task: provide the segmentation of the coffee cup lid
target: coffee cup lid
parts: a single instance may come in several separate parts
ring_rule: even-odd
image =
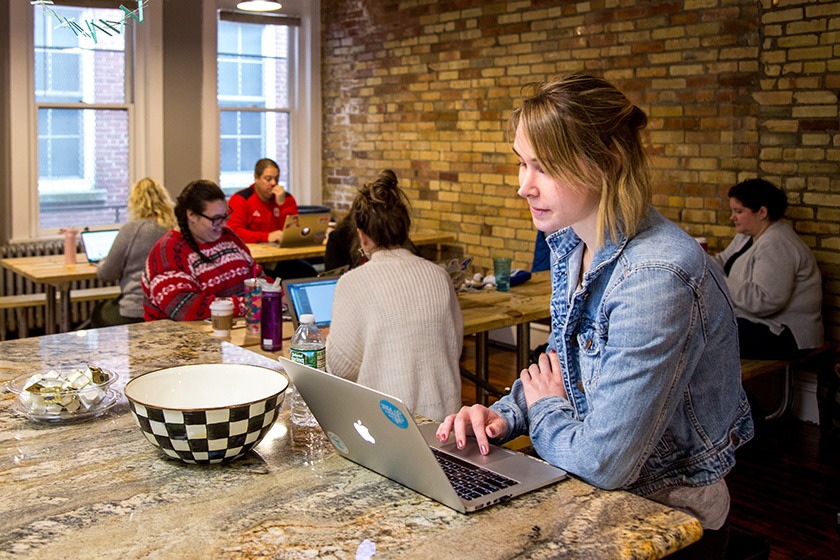
[[[214,300],[210,306],[211,310],[224,311],[233,309],[233,302],[229,300],[225,299],[221,299],[219,300]]]

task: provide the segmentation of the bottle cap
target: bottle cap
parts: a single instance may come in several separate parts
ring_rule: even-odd
[[[315,322],[315,315],[313,314],[302,314],[300,317],[299,322],[303,324],[309,323],[310,324],[314,324]]]
[[[281,279],[277,278],[271,283],[261,278],[259,282],[260,287],[263,292],[281,292]]]

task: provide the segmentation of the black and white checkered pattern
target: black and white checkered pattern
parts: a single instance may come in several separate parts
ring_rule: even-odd
[[[129,404],[136,421],[146,437],[151,443],[161,448],[168,456],[190,463],[208,464],[231,460],[249,451],[258,444],[272,426],[278,414],[283,397],[283,393],[263,401],[240,406],[202,411],[177,411],[153,408],[129,400]]]

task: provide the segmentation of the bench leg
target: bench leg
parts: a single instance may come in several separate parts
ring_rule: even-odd
[[[793,377],[790,365],[786,365],[784,374],[782,399],[778,408],[773,412],[765,417],[765,420],[769,421],[777,419],[783,416],[790,408],[792,404],[794,391],[793,388]]]
[[[17,324],[17,330],[18,338],[24,338],[28,337],[28,325],[26,319],[27,312],[26,308],[18,308],[15,313]]]

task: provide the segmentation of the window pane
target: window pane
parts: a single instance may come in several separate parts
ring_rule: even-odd
[[[51,101],[97,103],[125,103],[125,35],[127,28],[113,23],[122,21],[125,16],[121,10],[62,7],[53,10],[58,16],[53,16],[46,10],[39,10],[35,18],[35,65],[36,101],[42,103]],[[63,25],[64,19],[74,22],[76,26]]]
[[[253,179],[253,166],[259,158],[268,157],[275,160],[280,167],[280,180],[289,190],[289,151],[289,107],[291,100],[289,93],[289,43],[291,35],[287,26],[271,24],[249,24],[219,20],[218,50],[218,103],[220,110],[220,185],[229,194],[250,184]],[[260,111],[237,111],[241,108],[269,109]]]
[[[266,98],[263,92],[262,65],[258,63],[244,62],[241,66],[241,95],[251,97]]]
[[[252,181],[254,163],[264,157],[274,159],[280,167],[280,181],[289,187],[289,115],[284,113],[253,111],[225,111],[220,112],[224,131],[221,138],[221,162],[220,185],[229,192],[248,186]]]
[[[39,225],[40,229],[76,226],[118,225],[126,220],[126,204],[128,192],[129,130],[128,110],[60,109],[38,109]]]

